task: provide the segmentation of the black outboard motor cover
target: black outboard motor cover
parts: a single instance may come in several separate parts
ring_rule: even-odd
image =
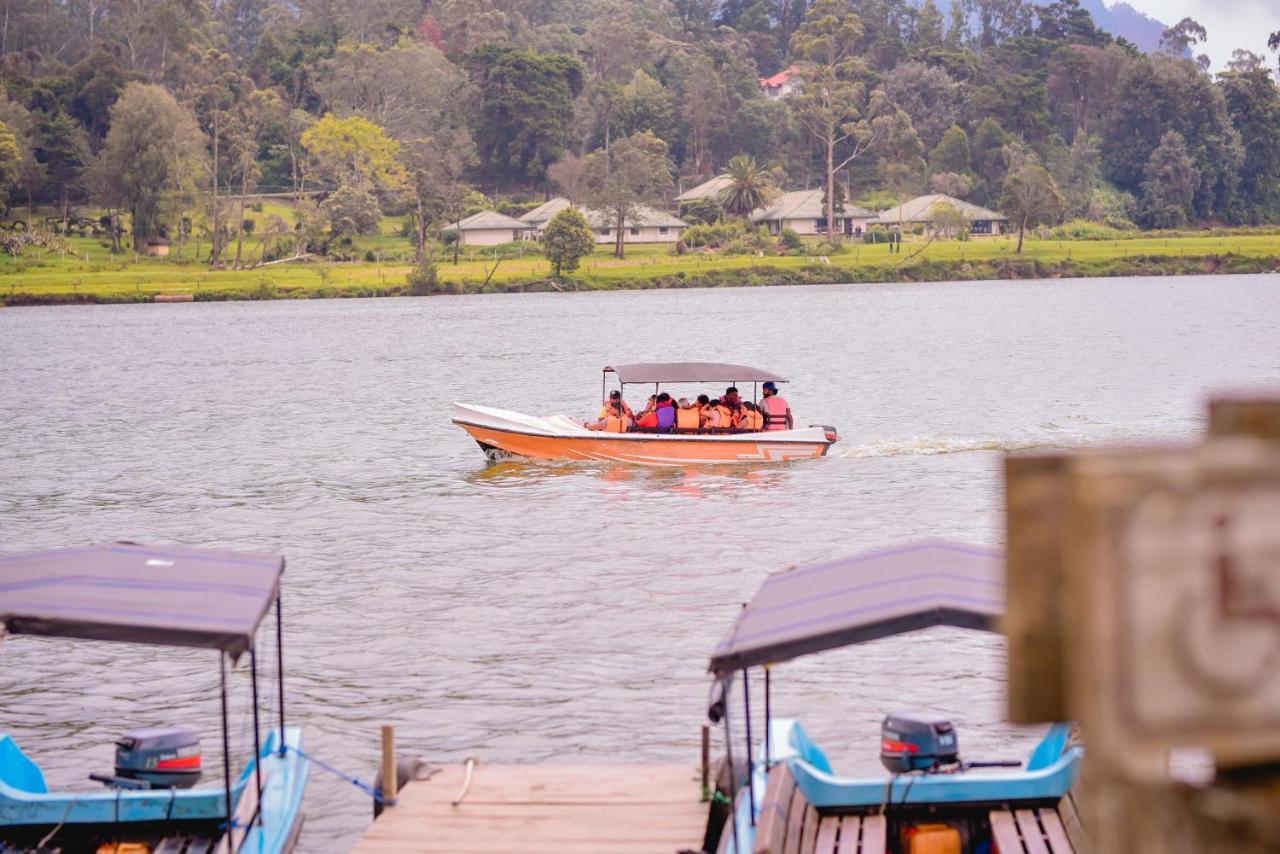
[[[934,770],[941,766],[956,764],[958,760],[958,743],[956,733],[950,721],[941,716],[924,713],[906,713],[886,715],[882,725],[881,761],[891,772],[900,773],[916,770]]]
[[[198,782],[202,774],[199,738],[197,731],[188,727],[155,727],[139,729],[127,733],[116,742],[115,773],[120,777],[147,781],[154,788],[189,788]]]

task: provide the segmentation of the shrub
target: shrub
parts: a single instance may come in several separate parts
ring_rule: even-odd
[[[796,253],[802,252],[804,248],[803,240],[795,230],[790,228],[783,228],[779,237],[779,243],[785,251]]]
[[[249,209],[255,212],[259,213],[263,212],[264,208],[263,203],[259,201],[249,204]]]
[[[709,225],[717,222],[723,218],[723,208],[715,199],[706,198],[683,203],[680,207],[680,217],[692,225],[701,224]]]
[[[415,265],[407,276],[408,294],[417,296],[428,295],[439,291],[438,267],[433,260],[425,260]]]
[[[242,222],[242,231],[247,235],[252,235],[254,231],[256,223],[253,219],[246,218]]]
[[[372,263],[377,261],[377,257],[373,250],[370,249],[365,251],[364,257],[364,261]]]

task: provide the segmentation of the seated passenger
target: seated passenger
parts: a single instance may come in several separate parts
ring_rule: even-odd
[[[763,417],[755,404],[749,401],[742,401],[742,409],[736,426],[740,429],[754,432],[763,430]]]
[[[734,427],[736,412],[725,397],[713,402],[719,414],[719,428],[726,429]]]
[[[719,399],[709,400],[702,410],[702,425],[703,429],[715,429],[729,425],[722,424],[720,403]]]
[[[626,432],[632,420],[623,412],[623,404],[619,401],[610,401],[602,408],[603,416],[597,421],[583,423],[588,430],[621,433]]]
[[[676,428],[682,431],[692,431],[700,428],[700,407],[690,403],[686,398],[681,398],[678,403],[678,408],[676,414]]]
[[[722,405],[730,411],[732,425],[736,428],[741,417],[742,411],[742,402],[739,395],[739,390],[735,387],[731,386],[726,389],[725,393],[721,399]]]
[[[634,415],[631,409],[622,398],[620,390],[614,390],[609,393],[608,399],[601,406],[598,416],[599,420],[608,417],[610,404],[615,403],[620,404],[623,415],[630,419],[634,419]]]
[[[676,424],[676,410],[674,402],[668,393],[664,392],[657,396],[656,404],[657,428],[662,431],[670,431]]]

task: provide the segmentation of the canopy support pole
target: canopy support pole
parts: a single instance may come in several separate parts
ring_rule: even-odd
[[[729,787],[729,816],[730,831],[733,841],[733,854],[741,854],[737,828],[737,781],[732,752],[732,736],[730,724],[730,709],[731,703],[729,692],[731,688],[729,678],[725,676],[722,680],[723,685],[722,694],[724,701],[723,718],[725,735],[726,762],[728,767]]]
[[[261,804],[263,789],[261,773],[262,755],[260,737],[258,675],[256,657],[256,640],[254,645],[250,647],[254,737],[254,759],[255,781],[258,795],[255,810],[255,817],[260,823],[261,819]]]
[[[764,737],[765,755],[765,768],[767,773],[772,761],[771,738],[771,692],[770,669],[769,665],[764,665],[764,687],[765,695],[764,699],[765,729]]]
[[[229,851],[234,851],[236,847],[233,832],[233,808],[231,794],[231,782],[229,736],[226,660],[225,653],[219,650],[220,676],[221,715],[223,758],[223,767],[226,825],[226,835]]]
[[[285,673],[284,668],[282,630],[282,594],[278,593],[276,598],[277,672],[279,712],[279,740],[278,753],[282,758],[286,752],[285,711],[284,693]]]
[[[742,670],[743,682],[747,770],[747,775],[750,804],[749,814],[751,825],[755,827],[755,799],[753,765],[753,749],[751,727],[751,713],[749,689],[749,667]]]

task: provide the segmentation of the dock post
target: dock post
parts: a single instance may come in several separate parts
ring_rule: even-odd
[[[381,728],[381,791],[383,807],[395,806],[397,799],[397,771],[396,766],[394,726],[384,724]]]
[[[710,725],[704,722],[701,726],[701,765],[700,763],[702,802],[711,800],[710,777]]]

